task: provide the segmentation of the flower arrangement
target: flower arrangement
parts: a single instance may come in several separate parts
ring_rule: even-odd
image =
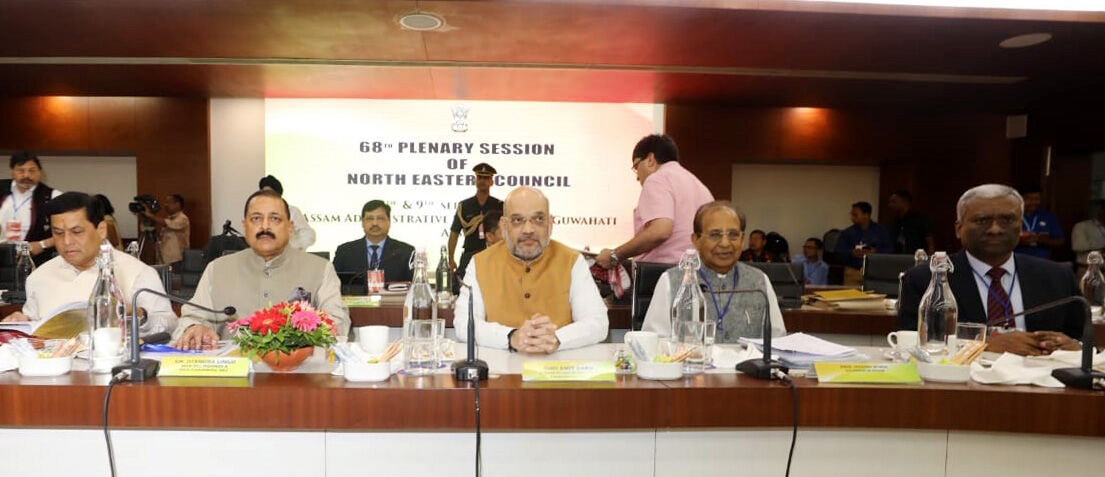
[[[279,302],[268,308],[258,310],[246,317],[229,323],[228,330],[241,350],[251,356],[275,352],[289,353],[300,348],[331,345],[336,342],[336,333],[333,321],[324,311],[316,309],[306,301]]]

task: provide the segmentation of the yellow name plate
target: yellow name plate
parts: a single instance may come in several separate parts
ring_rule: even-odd
[[[528,361],[523,363],[523,382],[581,381],[598,382],[615,382],[615,370],[613,361]]]
[[[167,356],[162,359],[158,376],[201,377],[247,377],[250,372],[250,359],[242,357],[180,356]]]
[[[913,363],[873,363],[851,362],[815,362],[814,366],[819,383],[854,383],[877,384],[920,384],[922,381]]]

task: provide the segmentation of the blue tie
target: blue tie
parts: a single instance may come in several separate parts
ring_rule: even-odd
[[[370,253],[371,258],[369,266],[369,270],[370,269],[374,270],[379,268],[379,258],[377,253],[379,246],[377,245],[370,245],[371,252]]]

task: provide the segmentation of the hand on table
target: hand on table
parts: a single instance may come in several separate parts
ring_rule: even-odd
[[[546,315],[536,314],[530,319],[525,321],[522,326],[515,331],[511,337],[511,346],[519,352],[530,354],[550,354],[559,348],[560,343],[556,335],[557,326],[551,322]]]
[[[1001,353],[1007,352],[1024,356],[1038,356],[1042,354],[1046,354],[1044,349],[1041,348],[1039,339],[1034,334],[1023,331],[1012,331],[1010,332],[991,335],[987,340],[987,346],[986,351]]]
[[[1081,343],[1073,339],[1061,332],[1049,331],[1037,331],[1032,333],[1037,340],[1040,348],[1047,354],[1057,350],[1069,350],[1074,351],[1081,350]]]
[[[174,347],[185,350],[205,350],[214,349],[218,343],[219,337],[215,331],[204,325],[190,325],[182,334],[176,343],[174,343]]]

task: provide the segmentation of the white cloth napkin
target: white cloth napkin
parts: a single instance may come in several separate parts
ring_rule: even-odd
[[[734,372],[736,364],[749,359],[762,358],[762,353],[752,345],[745,349],[731,347],[713,346],[713,364],[714,368],[710,371],[719,373],[730,372]]]
[[[0,372],[4,372],[17,369],[19,365],[19,363],[12,346],[7,344],[0,345]]]
[[[1006,384],[1010,385],[1029,384],[1044,387],[1061,388],[1065,386],[1051,375],[1052,367],[1045,366],[1041,367],[1030,367],[1025,365],[1026,361],[1025,357],[1009,353],[1004,353],[988,368],[983,367],[977,359],[971,366],[970,375],[972,380],[984,384]]]

